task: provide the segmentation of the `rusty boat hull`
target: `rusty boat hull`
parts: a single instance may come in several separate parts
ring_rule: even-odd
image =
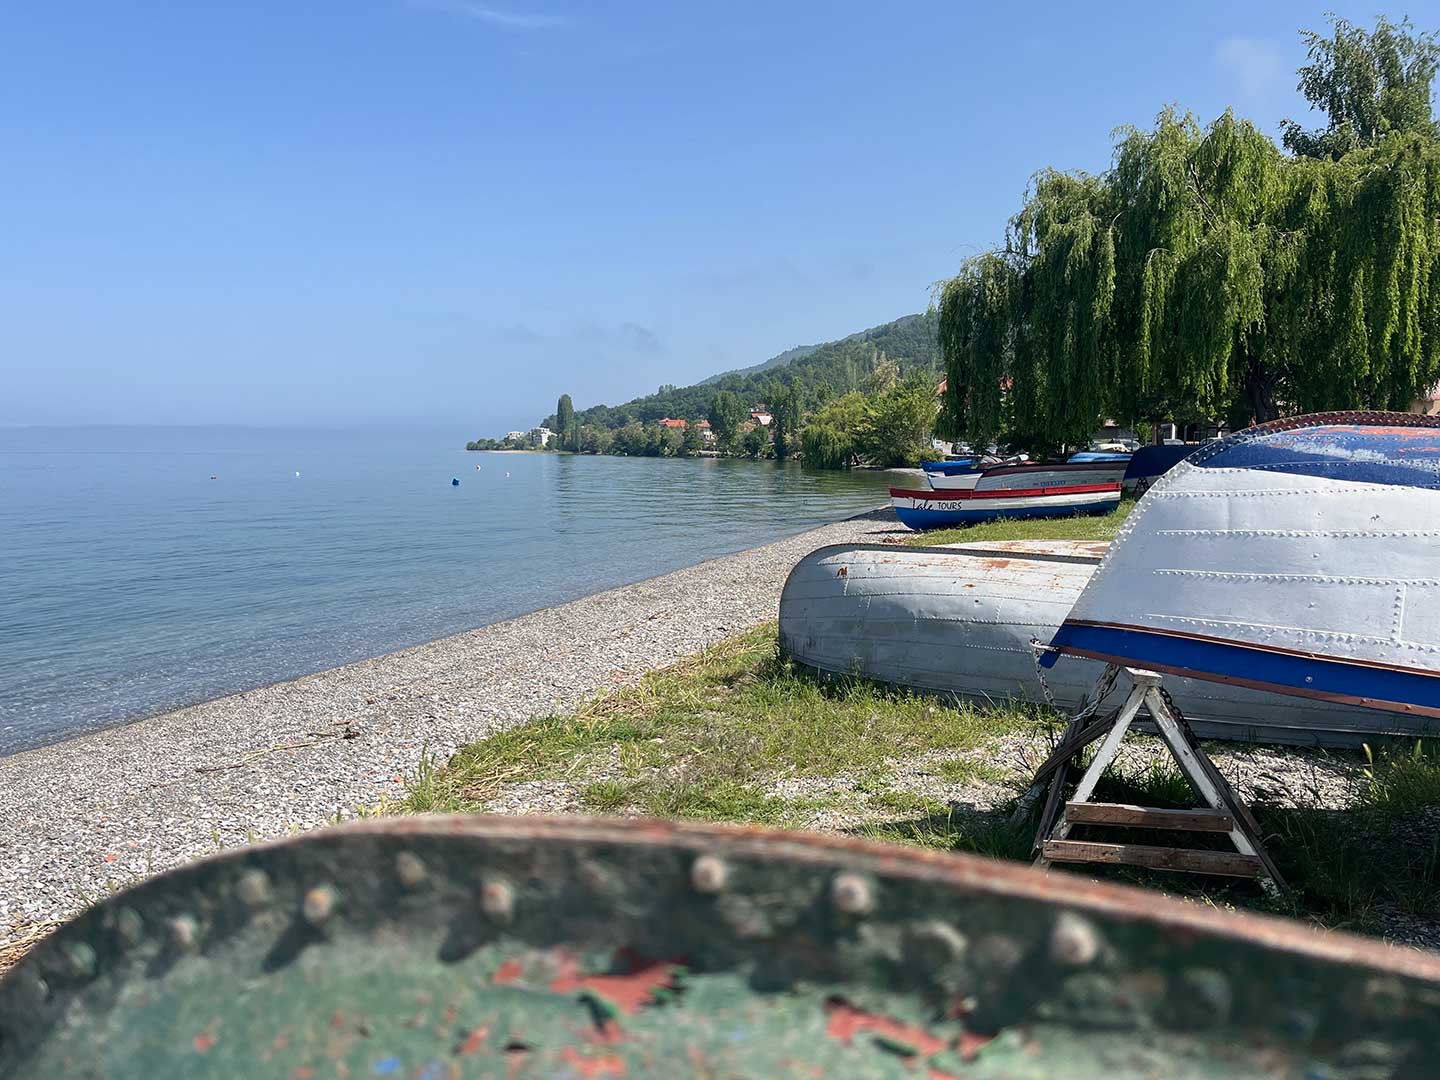
[[[40,945],[0,983],[0,1076],[10,1080],[261,1077],[714,1077],[1023,1078],[1423,1077],[1440,1069],[1440,959],[1257,915],[1239,915],[997,861],[835,837],[653,821],[465,817],[374,820],[221,854],[162,875],[96,905]]]

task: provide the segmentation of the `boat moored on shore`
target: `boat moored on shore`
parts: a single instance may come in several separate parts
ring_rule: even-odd
[[[904,525],[917,531],[983,522],[1001,517],[1030,518],[1107,513],[1119,504],[1121,493],[1119,482],[1065,484],[1049,487],[983,487],[988,473],[975,488],[968,490],[922,490],[889,488],[896,515]]]

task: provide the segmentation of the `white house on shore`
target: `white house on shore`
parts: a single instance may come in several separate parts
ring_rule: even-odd
[[[540,447],[547,447],[552,438],[556,435],[552,430],[546,427],[536,427],[530,431],[529,435],[531,442]]]

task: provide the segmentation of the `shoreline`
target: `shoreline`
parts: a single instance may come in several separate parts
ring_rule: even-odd
[[[74,741],[88,738],[231,698],[237,698],[326,673],[352,667],[434,645],[605,593],[615,592],[721,559],[735,557],[812,532],[890,512],[888,503],[828,524],[785,534],[756,546],[725,553],[646,577],[604,586],[577,596],[521,611],[437,637],[389,648],[372,655],[286,676],[240,689],[228,690],[192,700],[160,704],[122,718],[96,723],[38,742],[7,749],[0,745],[0,768],[11,758],[37,753]],[[520,450],[513,453],[556,453],[551,451]],[[893,469],[888,471],[921,473],[922,470]],[[910,530],[901,527],[896,532],[911,535]],[[0,907],[0,924],[3,924],[3,907]]]
[[[464,742],[576,703],[706,647],[730,634],[775,616],[784,579],[799,557],[824,544],[867,541],[903,531],[887,509],[871,512],[677,570],[405,649],[77,735],[0,758],[0,848],[11,856],[0,865],[0,944],[13,937],[19,924],[69,917],[97,896],[218,849],[324,825],[395,796],[426,754],[442,760]]]

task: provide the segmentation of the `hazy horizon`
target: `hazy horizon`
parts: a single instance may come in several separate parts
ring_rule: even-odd
[[[1101,13],[1059,4],[982,11],[935,3],[883,10],[857,3],[806,7],[628,5],[612,9],[520,0],[502,7],[462,0],[331,0],[179,8],[146,0],[126,6],[19,5],[0,15],[9,62],[0,79],[0,161],[7,183],[0,345],[10,368],[0,425],[426,426],[474,436],[533,426],[566,391],[580,408],[686,384],[925,309],[933,283],[954,273],[966,256],[997,243],[1036,169],[1104,169],[1117,125],[1146,125],[1171,101],[1210,121],[1229,104],[1273,134],[1283,116],[1308,117],[1293,71],[1305,59],[1297,28],[1324,26],[1325,7],[1367,24],[1374,12],[1354,4],[1211,5],[1199,10],[1124,3]]]

